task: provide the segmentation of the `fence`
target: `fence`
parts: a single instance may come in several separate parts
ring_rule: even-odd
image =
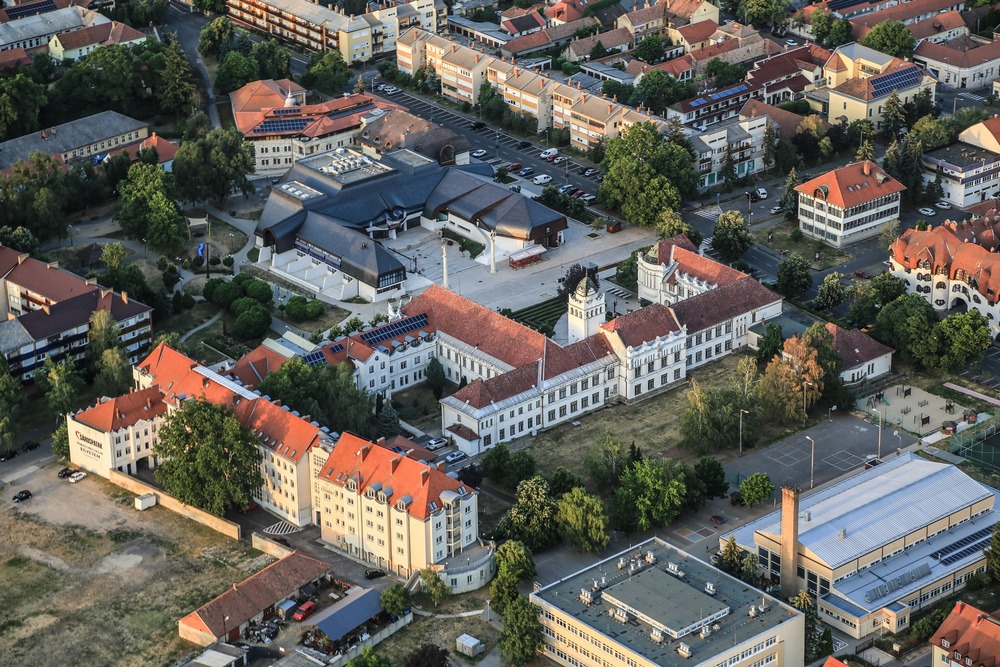
[[[998,420],[995,416],[974,424],[953,435],[949,444],[949,449],[952,453],[978,463],[995,471],[1000,471],[1000,434],[998,434]]]
[[[111,469],[108,476],[110,482],[137,495],[152,494],[156,496],[157,503],[172,511],[209,527],[216,531],[238,541],[241,535],[241,527],[237,524],[181,502],[163,491],[138,479]]]

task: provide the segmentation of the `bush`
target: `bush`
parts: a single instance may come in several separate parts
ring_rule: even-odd
[[[190,267],[193,269],[197,269],[203,266],[205,261],[203,256],[196,256],[190,260]]]
[[[237,316],[248,310],[261,307],[260,303],[254,299],[246,296],[235,299],[230,305],[229,310]]]
[[[195,300],[193,296],[189,293],[185,292],[183,295],[183,307],[185,310],[189,310],[193,308],[195,304]]]
[[[233,332],[235,336],[243,340],[255,339],[263,336],[267,331],[271,323],[271,314],[262,306],[258,306],[245,311],[238,316],[235,323]]]
[[[207,281],[203,289],[202,296],[207,300],[211,302],[213,301],[213,295],[217,287],[227,282],[220,278],[214,278]]]
[[[209,260],[209,264],[212,266],[216,266],[220,265],[222,261],[220,257],[216,255],[212,255]]]
[[[241,286],[245,288],[246,285],[257,280],[257,279],[252,276],[253,275],[241,273],[233,278],[232,282]]]
[[[230,255],[231,256],[226,256],[222,261],[223,265],[231,268],[234,264],[234,258]]]
[[[304,296],[296,295],[288,300],[283,311],[288,318],[298,321],[319,318],[323,313],[324,309],[323,303],[315,300],[307,300]]]
[[[212,291],[212,296],[210,300],[215,304],[223,308],[228,308],[234,301],[243,296],[242,288],[234,282],[223,282]]]
[[[165,289],[169,291],[180,281],[181,277],[176,267],[168,264],[166,269],[162,273],[162,279]]]
[[[273,292],[271,286],[263,281],[254,279],[243,283],[244,294],[248,297],[252,298],[265,305],[269,305],[273,299]]]
[[[165,256],[160,256],[157,262],[157,268],[161,271],[165,271],[169,263]]]

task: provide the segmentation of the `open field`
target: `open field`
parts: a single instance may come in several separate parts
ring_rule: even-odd
[[[432,618],[416,616],[411,624],[379,644],[375,649],[378,654],[388,659],[392,665],[403,665],[408,654],[424,643],[433,643],[449,650],[454,664],[474,663],[476,660],[455,655],[455,639],[463,633],[469,634],[480,640],[488,653],[495,647],[500,632],[494,627],[478,617],[442,618]]]
[[[169,665],[196,648],[177,637],[177,620],[232,585],[271,562],[271,558],[158,507],[139,513],[131,507],[132,496],[93,476],[74,486],[56,478],[55,465],[27,475],[16,486],[31,489],[36,496],[15,509],[6,501],[0,519],[0,665],[22,664],[43,667],[69,664],[92,665]],[[2,492],[9,498],[12,486]]]
[[[797,223],[791,221],[783,220],[775,225],[751,233],[755,241],[768,246],[775,250],[799,254],[808,261],[814,270],[824,270],[840,264],[844,264],[854,257],[848,253],[823,244],[819,244],[813,239],[805,237],[798,241],[793,241],[791,237],[793,230],[797,229]],[[814,258],[817,249],[820,253],[819,261]],[[773,233],[772,240],[768,240],[768,233]]]
[[[164,318],[155,328],[154,334],[158,336],[167,333],[176,333],[183,334],[207,321],[221,309],[217,306],[206,301],[198,301],[191,310],[186,310],[181,313]]]

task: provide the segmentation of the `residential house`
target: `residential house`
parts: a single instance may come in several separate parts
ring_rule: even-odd
[[[783,596],[805,589],[816,602],[820,620],[834,629],[856,639],[887,631],[894,633],[911,626],[913,615],[964,588],[971,577],[988,569],[984,552],[997,519],[996,491],[975,481],[954,465],[929,461],[913,453],[903,453],[801,497],[798,488],[784,487],[780,509],[720,535],[720,549],[732,538],[740,549],[756,557],[761,574],[766,578],[780,580]]]
[[[907,292],[920,294],[941,314],[953,309],[976,310],[988,320],[991,334],[995,340],[1000,333],[1000,310],[998,306],[1000,291],[1000,261],[997,254],[1000,229],[996,229],[997,210],[993,209],[984,217],[962,222],[946,221],[941,225],[928,230],[907,229],[889,248],[890,272],[906,281]]]
[[[544,14],[549,25],[554,26],[570,23],[584,18],[584,11],[588,3],[587,0],[557,0],[545,9]]]
[[[877,127],[881,127],[883,108],[886,99],[895,92],[902,103],[910,102],[918,93],[927,90],[933,97],[936,87],[936,79],[916,64],[881,53],[857,43],[852,43],[837,48],[824,67],[825,87],[806,92],[806,98],[814,108],[825,116],[831,123],[840,122],[848,124],[856,120],[867,119]]]
[[[579,31],[601,26],[599,22],[595,17],[583,17],[567,22],[551,22],[549,27],[541,31],[515,38],[509,41],[500,48],[501,55],[506,58],[515,57],[521,57],[557,46],[569,43]]]
[[[931,656],[932,664],[944,667],[968,667],[970,663],[974,665],[983,665],[995,660],[1000,653],[1000,620],[995,615],[978,609],[959,599],[929,641],[932,651]]]
[[[146,39],[145,35],[139,31],[122,23],[114,21],[107,23],[101,23],[80,29],[54,35],[48,43],[48,54],[58,61],[68,60],[77,61],[101,46],[117,44],[122,45],[131,45],[143,43]]]
[[[688,24],[675,28],[671,26],[668,30],[668,35],[673,45],[681,48],[683,53],[687,53],[704,48],[713,43],[713,37],[720,27],[714,20],[706,20],[696,23]]]
[[[763,101],[770,105],[779,104],[789,99],[792,95],[824,85],[823,67],[833,53],[814,44],[810,44],[800,47],[786,48],[781,52],[754,63],[747,76],[747,80],[767,86],[767,90]]]
[[[599,44],[608,52],[623,52],[631,49],[634,45],[632,34],[627,29],[621,28],[572,41],[563,52],[564,58],[571,62],[588,61],[594,48]]]
[[[18,163],[28,160],[31,154],[37,152],[49,155],[66,165],[85,160],[94,163],[104,159],[110,151],[125,148],[137,148],[140,143],[149,137],[148,123],[136,120],[113,111],[106,111],[38,131],[0,143],[0,170],[6,170]]]
[[[914,62],[926,68],[929,73],[935,77],[941,86],[950,89],[979,89],[992,86],[992,82],[1000,73],[1000,40],[989,41],[974,35],[964,35],[942,43],[926,40],[917,45],[913,57]]]
[[[762,99],[765,95],[764,85],[749,81],[734,84],[675,103],[667,107],[665,117],[678,117],[682,123],[701,129],[718,122],[738,116],[740,109],[751,99]]]
[[[619,136],[620,132],[620,119],[626,108],[611,100],[584,92],[575,102],[570,112],[570,139],[571,145],[579,150],[585,151],[603,141]]]
[[[924,39],[931,34],[928,28],[933,28],[936,21],[940,28],[937,32],[945,32],[957,29],[959,25],[955,18],[961,20],[961,13],[966,3],[953,0],[911,0],[907,2],[901,2],[877,11],[849,18],[853,29],[852,35],[856,41],[862,41],[875,26],[886,21],[898,21],[909,27],[916,40]],[[931,20],[930,24],[923,23]]]
[[[474,21],[468,18],[453,15],[447,17],[448,32],[454,35],[462,36],[487,47],[498,49],[504,46],[512,37],[493,22],[485,21]]]
[[[699,187],[704,190],[724,183],[724,171],[727,160],[731,159],[734,166],[736,177],[743,179],[766,169],[763,158],[763,141],[767,126],[770,122],[767,115],[746,116],[740,115],[712,125],[690,138],[696,156],[695,163],[699,178]]]
[[[825,327],[832,337],[832,345],[842,362],[841,379],[845,387],[852,387],[864,382],[873,380],[887,374],[891,371],[892,356],[895,350],[880,343],[857,329],[844,329],[833,323],[827,322]]]
[[[804,117],[798,114],[752,99],[747,102],[740,111],[738,116],[742,120],[747,120],[752,118],[766,116],[777,131],[779,139],[789,141],[797,134],[797,130]]]
[[[512,76],[507,77],[499,90],[503,100],[513,112],[526,114],[537,120],[537,131],[542,132],[552,126],[552,108],[551,89],[554,81],[540,74],[519,68],[515,68]]]
[[[110,19],[95,11],[78,6],[68,6],[63,8],[37,13],[22,13],[22,7],[6,8],[8,21],[0,22],[0,51],[19,48],[31,52],[46,49],[53,36],[96,25],[111,23]],[[17,18],[10,18],[13,13]]]
[[[669,28],[693,24],[708,20],[713,21],[718,24],[720,20],[719,7],[707,0],[673,0],[667,2],[651,4],[647,1],[646,5],[622,16],[617,20],[616,27],[630,29],[637,43],[649,35],[666,36]]]
[[[878,236],[886,221],[900,218],[900,193],[906,188],[873,162],[864,161],[837,168],[797,186],[799,227],[805,235],[825,242],[834,247],[841,248],[856,242]]]
[[[0,70],[5,70],[9,68],[14,68],[19,65],[24,66],[30,65],[32,61],[28,55],[24,48],[18,47],[17,48],[0,50]]]
[[[529,34],[540,31],[546,27],[546,22],[542,15],[536,12],[528,12],[514,17],[502,19],[500,28],[512,37],[516,37]]]

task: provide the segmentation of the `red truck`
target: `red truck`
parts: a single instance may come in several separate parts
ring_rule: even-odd
[[[302,621],[315,612],[317,606],[315,602],[311,601],[307,601],[297,608],[293,616],[294,621]]]

